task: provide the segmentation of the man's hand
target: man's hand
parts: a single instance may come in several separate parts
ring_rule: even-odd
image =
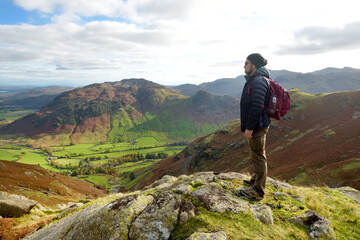
[[[252,137],[253,130],[246,129],[244,134],[245,136],[245,138],[249,139],[253,138]]]

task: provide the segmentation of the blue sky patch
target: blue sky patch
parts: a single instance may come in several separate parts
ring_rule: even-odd
[[[38,11],[27,11],[24,9],[15,5],[12,1],[8,0],[3,0],[1,1],[0,10],[0,25],[17,25],[27,23],[27,24],[36,25],[43,25],[47,24],[51,22],[51,17],[53,16],[43,14]]]

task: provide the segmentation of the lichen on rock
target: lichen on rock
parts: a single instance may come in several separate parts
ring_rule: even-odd
[[[226,232],[222,231],[219,231],[210,233],[202,232],[196,232],[194,233],[189,237],[185,240],[225,240],[227,239],[227,235]]]
[[[5,217],[19,217],[25,214],[30,212],[30,211],[37,203],[36,201],[32,200],[29,199],[23,196],[13,194],[9,194],[5,192],[0,191],[0,216]]]
[[[308,208],[306,201],[309,195],[305,197],[298,187],[294,187],[287,183],[268,178],[267,189],[264,200],[256,201],[238,197],[234,194],[235,190],[244,187],[243,180],[250,177],[239,173],[225,173],[215,174],[211,172],[200,172],[192,175],[183,175],[179,177],[165,176],[143,190],[131,193],[119,194],[106,198],[102,201],[96,201],[85,204],[58,221],[49,226],[31,234],[25,239],[102,239],[126,239],[130,240],[174,239],[224,239],[229,238],[234,239],[234,229],[228,229],[242,221],[247,222],[251,226],[269,227],[264,225],[276,225],[275,229],[280,228],[284,221],[297,231],[302,231],[297,237],[301,239],[307,236],[311,239],[323,238],[328,239],[336,239],[335,233],[329,220]],[[357,190],[343,188],[337,190],[353,192]],[[211,222],[216,223],[215,227],[207,228]],[[251,230],[247,229],[241,233],[247,234]],[[222,229],[223,220],[227,225]],[[282,234],[273,233],[278,237]],[[351,201],[353,205],[359,206]],[[185,230],[185,234],[180,232]]]
[[[289,219],[289,221],[300,225],[303,225],[309,229],[309,235],[310,239],[317,239],[321,238],[330,239],[336,239],[336,236],[331,224],[326,218],[315,212],[311,210],[309,210],[302,214],[302,215],[292,219]]]
[[[236,213],[248,211],[249,207],[249,203],[244,200],[234,196],[219,188],[210,184],[206,184],[193,191],[191,194],[191,196],[198,198],[204,205],[208,210],[216,212],[223,213],[229,211]]]
[[[270,207],[266,205],[261,205],[252,205],[250,209],[253,214],[255,217],[257,219],[268,225],[272,225],[274,221],[273,217],[273,213]]]

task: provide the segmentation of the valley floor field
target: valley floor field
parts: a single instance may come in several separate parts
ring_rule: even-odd
[[[38,165],[48,170],[64,174],[85,181],[93,183],[96,187],[111,192],[126,191],[135,187],[141,181],[145,178],[150,176],[152,170],[160,160],[170,155],[178,153],[184,149],[186,145],[170,145],[165,142],[160,142],[156,139],[151,137],[139,138],[135,144],[123,142],[117,143],[79,144],[67,146],[59,146],[37,149],[18,145],[3,141],[0,142],[0,160],[14,161],[21,163]]]

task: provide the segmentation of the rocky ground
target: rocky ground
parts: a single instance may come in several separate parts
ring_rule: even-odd
[[[249,200],[237,196],[238,191],[244,187],[243,180],[249,176],[234,172],[217,174],[210,172],[200,172],[192,175],[182,175],[177,178],[167,175],[140,191],[124,194],[118,194],[90,202],[82,206],[74,206],[66,209],[48,226],[29,235],[25,239],[165,239],[305,239],[360,239],[360,224],[359,220],[360,210],[359,202],[360,196],[359,192],[353,188],[331,189],[326,187],[320,188],[305,188],[295,187],[268,177],[265,198],[260,201]]]

